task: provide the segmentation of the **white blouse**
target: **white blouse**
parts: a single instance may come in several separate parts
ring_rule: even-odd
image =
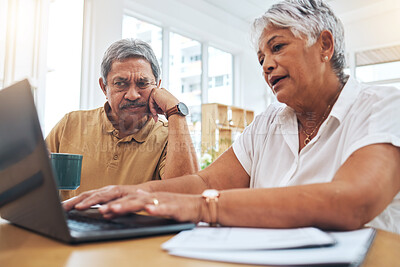
[[[384,87],[361,84],[350,77],[328,117],[321,126],[317,134],[306,147],[304,147],[299,154],[298,128],[296,116],[292,108],[280,103],[271,104],[266,111],[256,117],[252,124],[248,126],[235,142],[233,146],[234,153],[243,167],[251,178],[250,187],[255,188],[268,188],[330,182],[339,168],[353,152],[367,145],[379,143],[390,143],[400,148],[400,90],[393,87]],[[400,233],[400,193],[398,193],[389,206],[378,216],[367,225],[399,233]]]

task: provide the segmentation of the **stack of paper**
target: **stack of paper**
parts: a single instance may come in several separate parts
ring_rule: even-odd
[[[162,248],[168,251],[172,255],[199,259],[238,263],[268,265],[299,265],[322,264],[339,264],[360,263],[363,259],[375,234],[375,230],[369,228],[355,231],[326,233],[315,228],[283,229],[230,228],[220,228],[198,227],[192,230],[182,232],[162,245]]]

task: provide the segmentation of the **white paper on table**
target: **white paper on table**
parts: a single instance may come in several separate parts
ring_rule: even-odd
[[[344,232],[334,232],[330,233],[337,241],[336,245],[325,247],[289,249],[265,250],[240,250],[222,251],[173,249],[169,251],[169,254],[177,256],[207,260],[247,264],[268,265],[300,265],[323,264],[354,264],[354,266],[358,266],[364,258],[375,235],[375,230],[371,228],[367,228],[359,230]]]
[[[296,248],[301,247],[327,246],[335,243],[334,237],[316,228],[309,227],[305,228],[287,229],[272,229],[250,228],[228,227],[196,227],[195,229],[184,231],[180,233],[168,241],[162,244],[162,248],[166,250],[178,249],[187,250],[243,250],[266,249]]]

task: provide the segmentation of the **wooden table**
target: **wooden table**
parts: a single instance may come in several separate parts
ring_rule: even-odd
[[[92,243],[76,245],[67,245],[51,239],[20,228],[10,224],[5,220],[0,218],[0,267],[18,267],[31,266],[46,267],[69,266],[73,267],[86,266],[109,266],[113,267],[128,266],[169,266],[173,267],[188,266],[192,267],[203,266],[251,266],[189,259],[171,256],[160,248],[161,244],[171,238],[174,235],[168,235],[153,237],[139,238],[127,240]],[[395,234],[379,230],[370,250],[362,266],[380,267],[400,266],[400,235]]]

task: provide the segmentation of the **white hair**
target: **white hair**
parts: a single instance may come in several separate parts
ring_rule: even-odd
[[[294,36],[298,38],[304,38],[309,46],[315,44],[322,31],[328,30],[332,33],[334,40],[334,52],[331,61],[333,70],[341,82],[345,81],[346,77],[343,71],[345,67],[345,57],[344,30],[342,22],[336,16],[330,7],[323,0],[284,0],[274,5],[261,16],[253,21],[252,32],[252,40],[255,47],[258,47],[261,35],[266,27],[271,24],[277,27],[290,29]]]

